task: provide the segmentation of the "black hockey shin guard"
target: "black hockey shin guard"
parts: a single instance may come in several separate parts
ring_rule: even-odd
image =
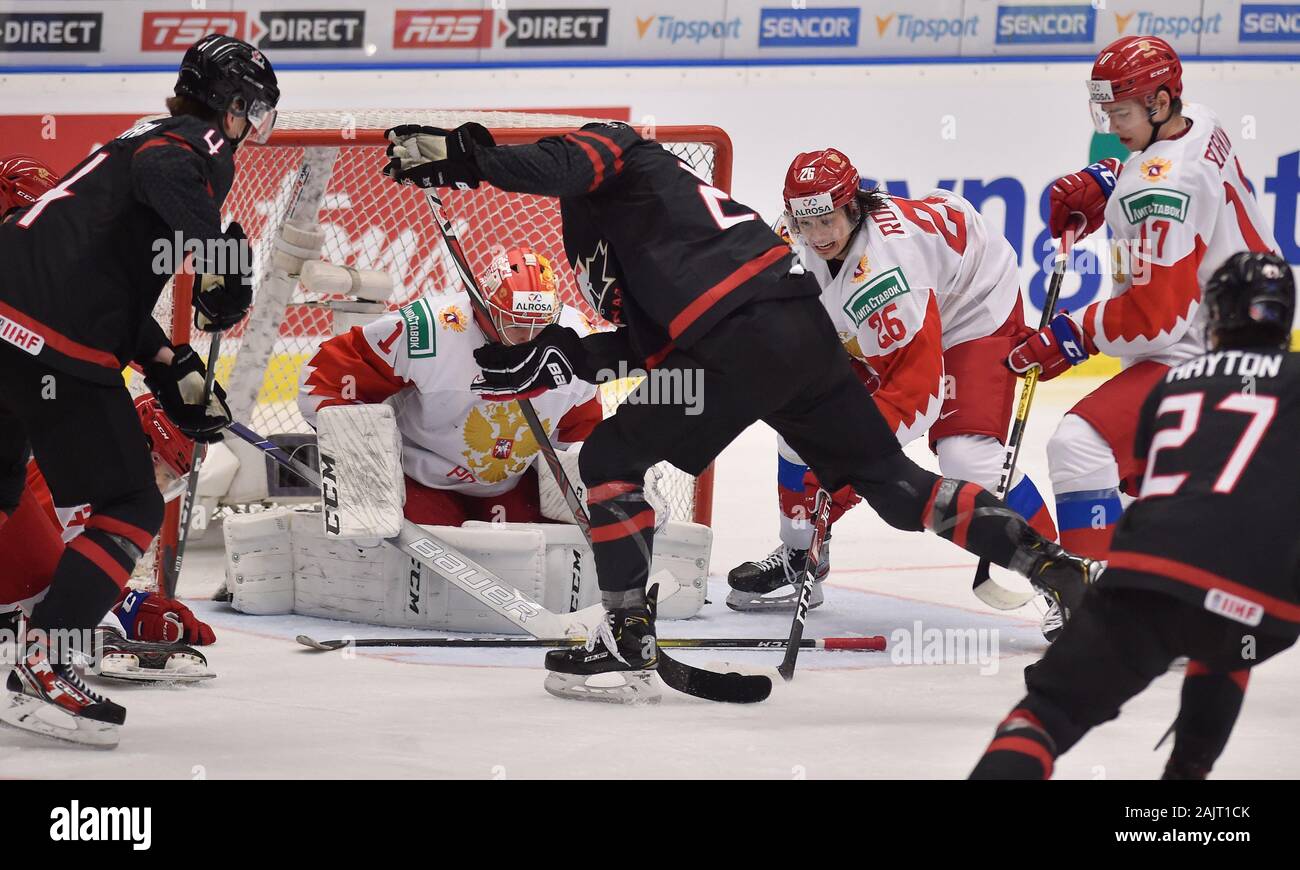
[[[1021,541],[1029,528],[1024,519],[1004,502],[976,484],[951,478],[940,478],[935,483],[920,517],[925,528],[963,548],[1002,567],[1009,567]]]
[[[588,494],[593,552],[606,609],[621,609],[645,606],[645,590],[653,549],[653,537],[655,529],[655,511],[646,499],[642,482],[610,481],[589,487]]]
[[[1212,672],[1199,662],[1191,661],[1187,668],[1182,688],[1179,713],[1174,726],[1175,743],[1162,777],[1170,780],[1205,779],[1226,746],[1242,706],[1250,672],[1246,669],[1229,672]]]

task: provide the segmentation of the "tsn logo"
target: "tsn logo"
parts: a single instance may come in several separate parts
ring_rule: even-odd
[[[395,13],[393,43],[394,49],[429,49],[486,48],[491,46],[493,14],[491,10],[399,10]]]
[[[184,51],[205,35],[217,33],[239,38],[247,38],[246,12],[219,12],[183,11],[179,12],[145,12],[142,20],[141,51]]]

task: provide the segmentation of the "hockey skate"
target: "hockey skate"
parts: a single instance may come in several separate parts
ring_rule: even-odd
[[[126,711],[123,707],[90,690],[73,665],[53,665],[40,644],[30,644],[26,655],[9,675],[6,687],[11,694],[4,709],[0,711],[0,724],[59,740],[102,749],[110,749],[118,746],[118,730],[125,720]]]
[[[1082,601],[1087,587],[1096,581],[1104,567],[1103,563],[1072,554],[1056,544],[1027,529],[1010,567],[1027,577],[1033,587],[1061,611],[1062,624],[1067,623]],[[1043,628],[1046,636],[1046,617]]]
[[[140,682],[163,682],[176,683],[201,681],[215,677],[203,653],[187,645],[179,643],[157,643],[129,640],[113,629],[102,626],[97,629],[97,645],[100,651],[98,667],[92,674],[106,679]]]
[[[607,611],[605,620],[595,627],[585,646],[572,649],[548,651],[544,665],[549,672],[545,684],[546,691],[557,697],[610,703],[647,704],[660,702],[662,692],[653,675],[659,663],[655,633],[655,589],[648,593],[648,607]]]
[[[782,544],[762,560],[747,562],[733,569],[728,576],[728,583],[732,587],[725,602],[729,608],[739,611],[794,612],[799,596],[799,581],[806,564],[807,550],[790,548]],[[810,592],[809,610],[819,606],[824,600],[822,584],[829,572],[829,537],[822,546],[822,556]]]

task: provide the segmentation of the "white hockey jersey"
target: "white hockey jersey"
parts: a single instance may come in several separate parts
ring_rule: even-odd
[[[850,354],[874,367],[883,381],[874,399],[903,444],[927,431],[938,416],[943,399],[943,352],[960,343],[988,336],[1004,325],[1020,295],[1018,267],[1013,249],[1000,234],[990,234],[981,215],[969,202],[947,190],[934,190],[919,201],[886,195],[884,205],[868,214],[849,247],[839,273],[832,277],[827,263],[810,250],[799,250],[800,259],[822,287],[822,301]]]
[[[1126,366],[1145,359],[1173,365],[1205,352],[1205,325],[1201,305],[1202,290],[1211,275],[1233,252],[1278,249],[1229,137],[1205,106],[1186,104],[1182,113],[1191,123],[1190,129],[1176,139],[1158,141],[1127,159],[1105,209],[1105,220],[1114,238],[1114,284],[1111,297],[1094,303],[1072,316],[1103,353],[1121,358]]]
[[[473,320],[467,293],[427,295],[407,306],[324,342],[302,370],[298,406],[311,424],[319,408],[342,404],[366,404],[387,401],[393,405],[403,442],[402,465],[407,476],[426,486],[487,497],[509,491],[539,455],[539,448],[524,419],[518,403],[482,401],[468,386],[480,372],[472,352],[486,342]],[[583,440],[602,416],[596,385],[576,381],[531,400],[547,431],[559,447]],[[587,335],[592,328],[577,310],[566,306],[561,313],[559,323]]]

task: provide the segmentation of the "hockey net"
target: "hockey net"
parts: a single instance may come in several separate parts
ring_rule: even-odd
[[[390,272],[396,285],[386,307],[396,309],[423,295],[461,291],[459,279],[421,190],[398,186],[383,177],[385,129],[400,124],[421,124],[450,129],[471,120],[485,125],[499,144],[519,144],[578,128],[592,119],[577,116],[514,112],[360,111],[281,113],[269,144],[240,147],[235,183],[223,209],[225,219],[239,221],[251,242],[258,281],[250,317],[223,337],[216,376],[227,389],[233,416],[267,437],[311,433],[296,404],[299,371],[321,342],[335,333],[338,298],[309,293],[290,275],[292,288],[272,292],[271,257],[285,221],[298,225],[318,224],[325,237],[320,259],[334,264]],[[497,246],[527,244],[550,258],[556,269],[563,298],[601,325],[582,300],[564,255],[557,199],[508,192],[484,184],[474,191],[446,191],[443,197],[472,270],[478,275]],[[717,127],[676,125],[642,132],[663,144],[715,187],[730,189],[732,156],[729,137]],[[665,464],[659,470],[659,487],[673,519],[711,522],[712,468],[697,479]],[[192,331],[187,287],[179,280],[160,300],[155,316],[170,323],[173,342],[190,342],[206,360],[208,337]],[[626,379],[601,388],[607,417],[636,384]],[[160,540],[176,540],[179,509],[172,504]]]

